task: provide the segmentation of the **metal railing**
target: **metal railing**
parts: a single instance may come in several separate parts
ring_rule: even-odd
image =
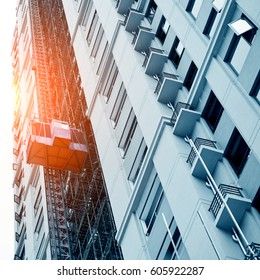
[[[157,86],[156,87],[154,93],[157,94],[160,92],[162,84],[163,84],[163,82],[166,78],[174,80],[178,80],[178,77],[180,76],[177,75],[165,72],[162,72],[158,80]]]
[[[229,194],[238,195],[236,196],[243,197],[242,193],[241,192],[242,188],[237,187],[229,185],[224,184],[220,184],[218,188],[220,192],[224,198]],[[223,202],[218,193],[215,193],[214,197],[211,204],[209,208],[209,211],[211,211],[215,217],[217,216],[220,209],[223,203]]]
[[[136,43],[138,36],[141,31],[145,31],[150,32],[152,31],[152,29],[147,27],[142,26],[138,26],[138,28],[137,32],[133,32],[134,36],[132,42],[130,43],[134,45]]]
[[[247,250],[245,258],[247,260],[260,260],[260,244],[252,242],[248,247]],[[251,252],[253,251],[254,253]]]
[[[194,144],[198,151],[201,145],[206,146],[214,148],[216,148],[216,147],[215,143],[217,142],[208,139],[200,138],[199,137],[195,139]],[[189,165],[192,165],[196,157],[196,153],[193,148],[192,148],[189,155],[187,159],[187,162],[191,164]]]
[[[173,126],[175,125],[177,118],[182,108],[183,109],[190,109],[191,107],[191,105],[187,103],[179,102],[178,102],[175,107],[170,121]]]
[[[150,56],[153,52],[154,53],[163,54],[164,52],[164,50],[158,49],[153,47],[149,47],[149,49],[143,53],[145,56],[145,57],[142,67],[146,67]]]
[[[191,147],[194,151],[196,155],[199,159],[201,163],[207,174],[207,183],[210,187],[214,194],[218,193],[219,197],[224,205],[225,205],[227,212],[229,215],[231,219],[234,224],[232,237],[234,241],[238,243],[244,255],[247,259],[255,259],[253,260],[259,259],[259,244],[253,243],[249,243],[249,242],[241,228],[238,223],[231,210],[219,188],[207,167],[197,148],[192,140],[187,136],[186,135],[185,140]]]

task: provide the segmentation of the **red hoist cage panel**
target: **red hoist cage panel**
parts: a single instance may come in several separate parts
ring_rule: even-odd
[[[27,163],[41,165],[51,168],[70,171],[77,173],[81,173],[87,154],[87,148],[84,133],[77,129],[69,127],[69,123],[56,120],[52,120],[50,124],[32,120],[29,129],[29,133],[26,152],[27,156]]]

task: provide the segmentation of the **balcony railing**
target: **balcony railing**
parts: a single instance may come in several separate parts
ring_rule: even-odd
[[[176,122],[178,116],[182,108],[183,109],[190,109],[191,107],[191,105],[187,103],[179,102],[178,102],[174,109],[171,119],[171,124],[174,126]]]
[[[248,247],[247,250],[247,254],[245,258],[247,260],[260,260],[260,244],[252,242],[249,246],[251,249],[251,251]],[[253,254],[252,255],[252,250],[255,253]]]
[[[199,150],[200,146],[207,146],[209,147],[216,148],[215,141],[210,140],[202,138],[196,138],[194,143],[195,147]],[[192,166],[193,163],[196,157],[196,153],[194,149],[192,148],[189,155],[187,159],[187,162]]]
[[[240,197],[244,197],[243,196],[241,192],[242,189],[238,187],[228,185],[224,184],[220,184],[222,185],[219,185],[219,190],[222,195],[224,198],[229,194],[235,195]],[[223,203],[223,202],[218,193],[216,193],[214,197],[210,206],[209,211],[211,211],[215,217],[217,216],[221,207]]]

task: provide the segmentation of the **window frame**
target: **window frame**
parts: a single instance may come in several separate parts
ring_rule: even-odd
[[[170,28],[170,25],[166,18],[163,16],[162,16],[156,33],[156,37],[158,38],[162,45],[164,44],[166,37]]]
[[[135,158],[129,174],[128,179],[129,180],[134,183],[136,183],[135,182],[137,178],[144,160],[147,152],[148,148],[144,139],[143,137],[142,140],[140,144]]]
[[[155,0],[150,0],[150,1],[147,8],[145,15],[145,16],[150,24],[152,23],[157,9],[157,4],[153,1]]]
[[[187,6],[186,11],[190,13],[191,16],[195,19],[197,19],[198,16],[202,5],[203,4],[203,0],[190,0]],[[196,7],[196,11],[195,9]]]
[[[95,10],[93,15],[92,19],[86,39],[88,45],[89,47],[92,41],[93,37],[93,36],[95,32],[97,24],[99,20],[99,19],[98,15],[97,10]]]
[[[196,65],[192,60],[190,64],[190,65],[184,80],[183,85],[189,92],[197,75],[198,69]]]
[[[163,188],[157,173],[156,172],[148,194],[141,212],[140,217],[140,218],[142,222],[145,234],[146,237],[150,237],[149,236],[152,231],[154,225],[164,197],[165,196]]]
[[[212,132],[214,133],[218,125],[222,115],[224,109],[222,105],[212,90],[211,91],[208,98],[203,110],[202,115],[203,119],[204,118]],[[212,123],[212,117],[213,115],[217,117],[215,118]]]
[[[171,49],[169,55],[168,59],[173,63],[176,69],[178,68],[179,64],[185,49],[184,46],[177,36],[176,36]],[[182,49],[180,53],[179,54],[178,50],[180,43],[182,47]]]
[[[132,107],[129,114],[123,131],[120,139],[118,147],[123,151],[123,159],[127,153],[129,147],[137,126],[138,124],[136,116]]]
[[[212,8],[211,10],[205,26],[203,32],[203,34],[209,38],[213,37],[212,36],[213,31],[216,29],[216,19],[218,15],[218,13],[215,8]]]
[[[121,86],[116,98],[112,111],[110,115],[110,118],[113,123],[113,127],[115,128],[116,127],[121,114],[121,112],[124,106],[127,95],[125,87],[123,83],[123,81],[121,85]]]
[[[252,207],[254,207],[258,212],[260,215],[260,187],[258,187],[258,189],[252,201]]]
[[[104,30],[102,26],[102,24],[100,24],[95,40],[93,46],[91,53],[91,57],[96,58],[100,45],[104,35]]]
[[[108,101],[112,92],[114,85],[119,74],[119,71],[116,63],[114,59],[113,60],[111,63],[111,65],[108,72],[109,73],[106,79],[105,85],[104,89],[102,93],[105,98],[106,98],[106,102]]]
[[[226,157],[237,176],[239,176],[242,172],[246,164],[249,155],[251,150],[244,139],[243,138],[236,127],[235,127],[232,133],[225,150],[224,152],[224,156]],[[242,151],[243,149],[244,151],[243,155],[241,155]]]
[[[253,97],[260,106],[260,70],[259,70],[255,80],[251,89],[249,95]]]
[[[240,18],[235,20],[228,24],[228,25],[233,32],[234,33],[230,44],[226,54],[224,60],[231,68],[235,73],[237,75],[239,75],[243,68],[243,66],[247,58],[258,29],[257,28],[243,13]],[[247,22],[248,25],[244,24],[241,29],[241,27],[236,26],[234,25],[238,22],[243,22]],[[241,60],[241,54],[245,57]],[[243,49],[241,53],[241,45]],[[238,63],[237,61],[237,57],[239,58]],[[247,48],[246,52],[245,48]]]

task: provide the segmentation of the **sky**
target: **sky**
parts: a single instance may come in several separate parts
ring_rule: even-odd
[[[13,174],[12,169],[12,160],[13,162],[12,147],[13,140],[12,133],[13,109],[13,98],[14,94],[12,90],[12,82],[11,51],[11,47],[12,37],[16,19],[15,18],[15,9],[17,0],[8,0],[1,3],[0,16],[0,107],[0,141],[1,145],[0,164],[0,219],[1,223],[0,230],[0,260],[8,260],[13,259],[14,253],[13,249],[14,239],[14,233],[13,226],[14,222],[13,215],[13,199],[12,178]]]

